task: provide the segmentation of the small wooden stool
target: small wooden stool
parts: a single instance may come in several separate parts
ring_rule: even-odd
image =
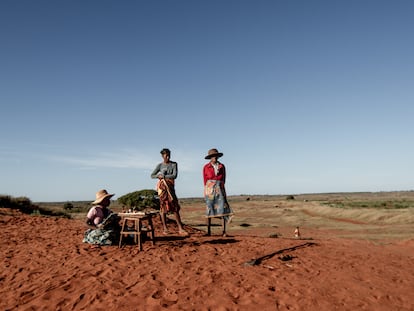
[[[155,238],[154,227],[152,221],[152,214],[139,214],[129,213],[125,216],[121,215],[122,221],[121,230],[120,234],[119,247],[123,246],[122,245],[122,241],[125,235],[134,235],[134,241],[138,246],[140,252],[142,249],[142,234],[150,232],[150,237],[153,245],[155,245]],[[132,222],[134,226],[130,227],[127,226],[128,222]],[[147,221],[147,226],[143,228],[143,221]]]

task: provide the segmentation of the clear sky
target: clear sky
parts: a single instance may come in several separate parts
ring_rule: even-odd
[[[286,1],[272,0],[218,0],[134,1],[80,0],[62,1],[2,0],[0,4],[0,194],[29,197],[33,201],[94,200],[96,191],[103,188],[119,196],[137,190],[155,188],[155,182],[149,175],[161,158],[159,151],[166,146],[172,150],[171,159],[178,162],[179,174],[175,188],[179,197],[201,197],[203,190],[201,171],[208,149],[215,147],[225,154],[220,160],[227,166],[227,194],[297,194],[302,193],[413,190],[414,76],[414,2],[409,0]]]

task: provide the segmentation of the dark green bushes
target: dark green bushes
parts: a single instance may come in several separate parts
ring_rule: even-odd
[[[65,212],[56,210],[45,208],[40,207],[32,203],[30,199],[26,197],[16,197],[16,198],[6,195],[0,195],[0,207],[13,209],[18,210],[26,214],[41,215],[70,218],[72,217]]]
[[[31,200],[26,197],[20,197],[14,198],[10,196],[6,195],[0,195],[0,207],[3,207],[7,208],[20,210],[22,212],[28,214],[30,214],[35,210],[39,208],[31,202]]]
[[[126,194],[118,198],[117,201],[124,206],[134,211],[141,211],[147,208],[151,208],[154,209],[159,210],[160,206],[159,200],[156,190],[145,189],[143,190],[137,191]]]
[[[65,210],[71,210],[75,207],[74,206],[72,203],[68,202],[66,202],[63,207]]]

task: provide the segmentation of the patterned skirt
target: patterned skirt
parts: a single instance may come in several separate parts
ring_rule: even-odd
[[[84,234],[83,242],[95,245],[109,245],[116,244],[116,240],[117,240],[116,234],[113,230],[97,229],[87,229]]]
[[[234,214],[227,201],[226,195],[225,193],[224,186],[221,181],[215,180],[208,180],[204,188],[204,193],[206,204],[206,217],[211,218],[219,217],[223,217],[228,222],[230,222],[233,215]]]
[[[110,245],[118,243],[119,239],[120,226],[119,225],[119,218],[118,214],[112,213],[106,218],[104,220],[101,224],[103,228],[91,229],[87,229],[84,234],[83,242],[96,245]]]
[[[160,201],[160,211],[163,213],[168,213],[179,212],[180,208],[180,206],[175,192],[174,179],[162,179],[158,181],[157,186],[157,190]]]

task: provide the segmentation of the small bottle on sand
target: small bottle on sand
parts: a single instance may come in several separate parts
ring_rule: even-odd
[[[301,237],[299,229],[299,227],[296,227],[295,231],[294,232],[294,237],[299,239]]]

